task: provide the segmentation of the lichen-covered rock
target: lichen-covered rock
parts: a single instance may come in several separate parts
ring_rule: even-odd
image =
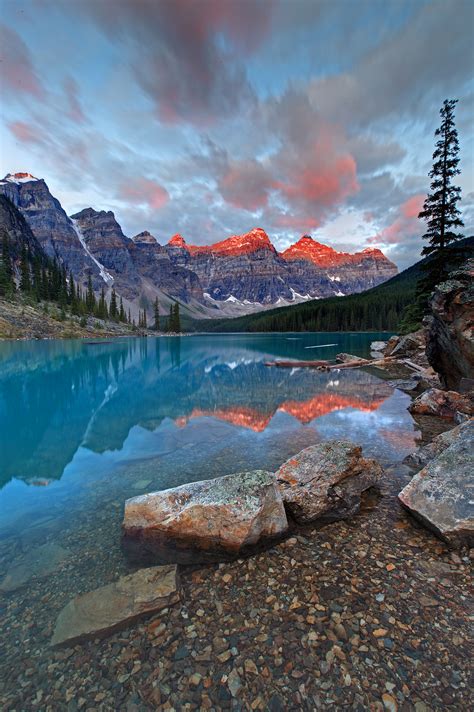
[[[431,415],[449,419],[454,419],[458,412],[470,415],[474,414],[473,401],[472,397],[467,394],[461,394],[454,391],[444,391],[435,388],[431,388],[423,393],[411,403],[408,409],[412,414],[425,415]]]
[[[175,565],[150,567],[123,577],[115,582],[74,598],[63,608],[58,617],[51,644],[55,646],[71,645],[90,638],[103,637],[130,624],[148,614],[154,613],[179,601],[177,570]]]
[[[268,472],[257,470],[189,484],[136,497],[126,501],[122,542],[125,553],[134,559],[191,563],[224,560],[234,558],[256,546],[278,538],[286,532],[288,524],[282,499],[274,475]]]
[[[364,458],[360,447],[345,441],[328,441],[307,448],[285,462],[276,473],[285,506],[295,521],[302,524],[318,520],[331,521],[348,517],[357,512],[360,506],[362,492],[376,484],[383,473],[382,467],[374,460]]]
[[[458,389],[461,379],[466,378],[470,379],[474,378],[474,259],[470,259],[461,270],[451,274],[453,278],[438,285],[433,294],[430,301],[431,316],[428,320],[428,327],[426,351],[428,360],[431,365],[439,375],[444,386],[451,389]]]
[[[449,544],[454,547],[465,545],[472,546],[474,542],[474,509],[472,501],[472,493],[474,486],[474,424],[470,422],[458,429],[457,436],[454,442],[426,465],[399,494],[399,499],[403,506],[424,523]]]
[[[432,460],[456,441],[463,429],[467,427],[473,427],[473,421],[469,420],[435,437],[432,441],[409,454],[404,460],[403,463],[418,470],[424,467]]]

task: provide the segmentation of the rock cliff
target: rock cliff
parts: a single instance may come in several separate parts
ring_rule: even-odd
[[[449,280],[438,285],[434,292],[430,301],[431,316],[427,320],[427,339],[426,352],[429,363],[439,375],[444,387],[458,391],[462,378],[474,379],[474,259],[469,259],[461,269],[452,273]]]

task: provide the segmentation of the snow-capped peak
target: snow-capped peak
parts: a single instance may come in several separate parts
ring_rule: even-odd
[[[15,174],[8,173],[0,183],[14,183],[21,184],[41,180],[28,173],[24,172],[14,173]]]

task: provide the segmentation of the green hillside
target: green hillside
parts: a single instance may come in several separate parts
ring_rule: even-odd
[[[421,266],[429,258],[425,258],[379,286],[358,294],[311,301],[291,306],[274,309],[231,319],[205,320],[186,320],[185,328],[190,331],[223,332],[306,331],[366,331],[397,330],[403,311],[414,299],[418,279],[421,273]],[[456,244],[457,253],[461,249],[466,256],[472,256],[474,249],[474,237],[468,237]]]

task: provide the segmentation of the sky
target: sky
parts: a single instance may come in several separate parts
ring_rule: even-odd
[[[128,237],[148,229],[162,244],[179,231],[192,244],[209,244],[258,226],[264,228],[277,248],[283,250],[305,233],[340,250],[354,251],[377,246],[402,269],[419,259],[424,225],[417,217],[427,191],[439,111],[444,98],[457,98],[456,118],[461,150],[462,211],[466,235],[474,233],[474,79],[474,2],[465,0],[0,0],[0,173],[25,171],[43,179],[70,215],[86,207],[113,211]]]

